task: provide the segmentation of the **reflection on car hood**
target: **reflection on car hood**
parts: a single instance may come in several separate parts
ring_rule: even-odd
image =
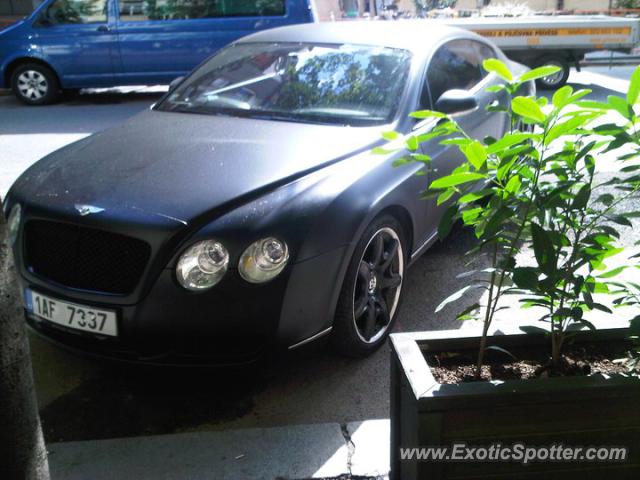
[[[232,117],[147,111],[136,116],[122,125],[97,134],[57,151],[37,163],[24,173],[13,187],[12,192],[31,202],[46,204],[47,208],[67,210],[75,205],[90,205],[104,210],[130,208],[159,214],[186,222],[216,207],[233,206],[233,202],[284,183],[358,151],[372,147],[380,138],[381,128],[355,128],[248,119]]]

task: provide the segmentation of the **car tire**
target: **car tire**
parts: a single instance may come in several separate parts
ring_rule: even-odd
[[[364,357],[375,351],[384,343],[396,320],[400,303],[403,279],[406,268],[406,252],[405,235],[401,224],[393,216],[384,214],[373,221],[364,232],[356,247],[347,269],[337,304],[331,341],[338,352],[351,357]]]
[[[553,56],[547,56],[542,58],[536,62],[536,67],[551,65],[560,67],[561,71],[556,74],[538,79],[536,81],[537,86],[541,89],[546,90],[553,90],[561,87],[565,85],[568,79],[570,72],[570,66],[567,60],[560,56],[551,55]]]
[[[19,100],[28,105],[45,105],[53,103],[59,98],[60,92],[60,86],[56,74],[47,66],[37,63],[28,63],[18,66],[13,72],[11,78],[11,86],[14,93]]]

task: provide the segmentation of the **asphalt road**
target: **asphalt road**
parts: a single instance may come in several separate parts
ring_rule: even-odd
[[[177,371],[121,367],[76,357],[32,336],[32,351],[38,396],[47,441],[92,439],[188,431],[332,422],[344,422],[387,417],[389,408],[389,351],[386,346],[367,359],[357,360],[341,358],[319,345],[308,351],[274,357],[256,366],[239,371],[200,370],[196,371]],[[50,107],[24,107],[10,96],[0,96],[0,195],[4,195],[15,178],[29,165],[47,153],[75,140],[117,124],[149,106],[159,95],[152,88],[124,93],[110,91],[80,95]],[[457,307],[450,307],[437,315],[433,313],[436,305],[463,284],[455,275],[483,262],[482,258],[470,258],[464,254],[473,242],[468,233],[460,230],[445,242],[436,245],[420,259],[407,274],[404,296],[396,331],[460,328],[460,323],[453,320]],[[597,67],[570,77],[572,85],[594,89],[593,98],[604,99],[608,95],[620,95],[625,91],[632,68],[623,67],[612,70]]]

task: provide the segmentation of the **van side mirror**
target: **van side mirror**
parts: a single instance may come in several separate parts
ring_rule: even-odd
[[[169,85],[169,91],[173,91],[184,79],[185,78],[184,76],[180,76],[171,81]]]
[[[436,102],[435,106],[435,110],[439,112],[451,115],[465,113],[473,111],[478,108],[478,103],[476,97],[467,90],[455,89],[450,89],[452,90],[445,91]]]

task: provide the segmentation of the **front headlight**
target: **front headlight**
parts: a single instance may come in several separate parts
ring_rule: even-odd
[[[228,252],[222,244],[213,240],[204,240],[193,245],[183,253],[178,262],[176,271],[178,280],[183,287],[189,290],[198,291],[210,288],[216,284],[222,279],[228,268],[229,258]]]
[[[21,219],[21,208],[20,204],[16,204],[11,210],[7,221],[8,233],[8,237],[9,245],[13,246],[17,238],[19,230]]]
[[[289,252],[286,243],[277,239],[272,237],[268,237],[257,241],[250,245],[241,256],[239,263],[239,272],[243,279],[251,283],[262,283],[270,280],[277,276],[286,266],[289,256]]]

